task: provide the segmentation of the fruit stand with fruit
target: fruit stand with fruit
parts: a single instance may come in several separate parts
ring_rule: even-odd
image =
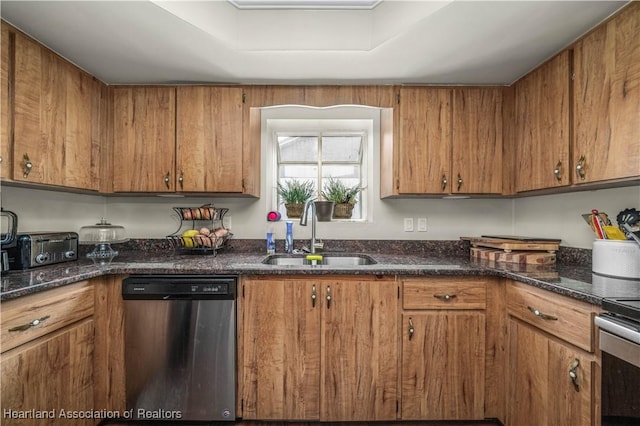
[[[191,253],[202,253],[215,254],[217,250],[224,248],[227,242],[232,236],[231,232],[224,226],[224,216],[229,210],[225,208],[218,208],[210,204],[199,207],[174,207],[173,209],[178,215],[180,222],[180,228],[174,233],[167,237],[174,249]]]

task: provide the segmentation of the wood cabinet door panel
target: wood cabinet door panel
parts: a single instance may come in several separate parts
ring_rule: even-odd
[[[515,188],[517,192],[568,185],[570,181],[569,147],[570,143],[569,107],[570,81],[570,51],[564,51],[516,83],[515,87],[516,119],[516,143]],[[557,167],[558,173],[554,173]]]
[[[339,421],[360,420],[375,421],[396,419],[398,369],[397,302],[397,286],[387,281],[328,281],[322,281],[322,328],[322,367],[321,394],[323,399],[321,407],[321,420],[326,421]],[[331,301],[326,300],[330,294]]]
[[[61,330],[2,354],[0,363],[2,372],[2,410],[37,411],[53,412],[53,420],[27,419],[11,421],[11,425],[41,425],[44,421],[48,424],[63,424],[94,425],[96,420],[86,419],[69,419],[65,422],[62,418],[61,410],[68,412],[93,410],[93,372],[94,324],[92,319],[87,319],[69,328]]]
[[[175,87],[120,87],[114,89],[114,192],[175,192]]]
[[[13,104],[12,99],[13,81],[13,75],[12,70],[14,62],[14,57],[13,53],[14,45],[14,37],[13,33],[9,31],[9,27],[2,20],[0,38],[1,46],[0,51],[1,55],[0,60],[0,157],[0,177],[4,179],[12,179],[12,152],[13,140],[12,136],[13,132]]]
[[[452,178],[449,174],[451,162],[451,89],[415,87],[401,87],[400,92],[400,129],[398,153],[399,158],[398,167],[398,194],[422,194],[445,193],[449,191]],[[443,186],[443,177],[449,182]]]
[[[573,155],[574,182],[578,184],[620,178],[640,176],[640,127],[637,122],[640,115],[640,15],[640,3],[632,2],[618,15],[582,39],[576,44],[574,52],[575,72],[574,121],[575,144]],[[575,168],[582,157],[584,160],[584,179],[575,172]]]
[[[484,390],[485,314],[480,311],[458,311],[454,312],[435,311],[415,313],[404,312],[402,316],[402,329],[407,330],[411,322],[414,330],[413,334],[402,332],[402,420],[416,419],[443,420],[480,419],[484,418]]]
[[[244,283],[243,354],[243,418],[248,419],[275,420],[290,419],[318,420],[320,399],[320,303],[313,306],[311,297],[314,284],[308,281],[270,280],[249,280]]]
[[[177,92],[177,130],[176,137],[177,173],[179,178],[177,190],[188,192],[209,192],[242,193],[243,161],[243,127],[242,88],[214,87],[178,87]]]
[[[453,92],[452,172],[452,179],[451,193],[469,193],[478,194],[483,193],[498,194],[502,193],[502,151],[503,147],[502,128],[502,88],[457,88]]]
[[[474,279],[411,279],[403,280],[403,309],[484,309],[486,305],[486,287],[488,283],[486,279],[472,278]]]

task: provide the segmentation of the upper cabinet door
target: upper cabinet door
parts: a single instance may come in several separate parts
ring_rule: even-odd
[[[502,129],[502,88],[458,88],[453,91],[453,124],[452,163],[450,192],[455,193],[488,194],[502,194],[502,150],[503,146]]]
[[[516,162],[514,170],[517,192],[570,185],[569,147],[570,143],[569,107],[570,79],[570,52],[565,51],[517,82],[515,86],[516,107]]]
[[[30,39],[17,33],[15,37],[15,119],[13,157],[13,180],[86,189],[98,189],[99,184],[97,164],[100,152],[99,133],[99,120],[93,120],[100,107],[100,84],[90,76]]]
[[[200,192],[243,193],[243,89],[224,87],[178,87],[177,92],[177,142],[177,170],[178,182],[177,191]]]
[[[606,180],[640,176],[640,36],[640,2],[631,2],[621,13],[576,43],[574,54],[575,70],[574,123],[575,145],[573,151],[573,163],[574,183],[578,184]]]
[[[398,159],[396,175],[397,176],[396,189],[399,194],[431,194],[448,193],[450,189],[451,176],[449,171],[451,158],[451,89],[420,87],[401,87],[400,92],[400,116],[399,121],[400,127],[397,151]]]
[[[113,156],[114,192],[174,192],[176,187],[175,164],[175,87],[120,87],[114,89],[114,149]]]

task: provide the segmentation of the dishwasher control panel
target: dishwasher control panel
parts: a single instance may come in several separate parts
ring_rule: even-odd
[[[235,299],[237,276],[196,276],[174,275],[147,275],[141,276],[133,275],[123,281],[122,294],[124,299],[152,299],[161,300],[198,299]]]

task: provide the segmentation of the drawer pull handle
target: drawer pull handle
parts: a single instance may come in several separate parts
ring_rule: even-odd
[[[552,315],[542,313],[541,311],[530,306],[526,307],[536,316],[542,319],[547,320],[558,320],[558,318]]]
[[[579,386],[577,370],[580,364],[579,360],[576,358],[573,362],[570,368],[569,372],[569,376],[573,384],[576,391],[579,392]]]
[[[436,298],[443,301],[447,301],[447,302],[455,298],[456,298],[456,296],[455,294],[451,295],[447,294],[443,295],[439,295],[435,294],[434,297],[435,298]]]
[[[412,339],[415,332],[411,316],[409,319],[408,337],[409,341],[410,340]]]
[[[50,316],[47,315],[38,319],[35,319],[28,323],[19,326],[13,327],[8,330],[9,332],[24,331],[36,326],[48,319]]]
[[[330,309],[332,297],[331,294],[330,286],[327,286],[327,293],[326,297],[327,303],[327,308]]]
[[[312,302],[312,307],[315,308],[316,304],[317,295],[315,283],[312,287],[312,292],[311,296]]]

